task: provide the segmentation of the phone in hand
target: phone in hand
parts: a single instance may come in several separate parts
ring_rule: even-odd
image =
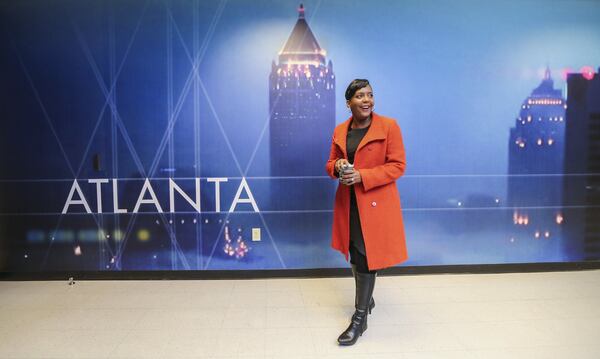
[[[346,162],[347,163],[342,164],[341,169],[339,173],[340,181],[342,177],[346,172],[352,172],[354,167],[354,165]]]

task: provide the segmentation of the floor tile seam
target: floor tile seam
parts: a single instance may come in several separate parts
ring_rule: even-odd
[[[433,324],[440,325],[456,324],[460,323],[467,324],[473,324],[496,323],[505,323],[514,322],[518,323],[527,322],[531,321],[526,319],[522,320],[482,320],[478,319],[476,320],[467,320],[463,321],[451,320],[437,320],[421,322],[422,321],[413,321],[409,323],[411,324],[406,324],[406,326],[410,325],[414,326],[415,325],[429,325]],[[390,324],[393,325],[399,325],[397,324]]]
[[[64,359],[66,358],[64,357],[70,357],[79,359],[82,358],[111,358],[111,355],[112,351],[116,349],[120,344],[123,339],[120,339],[122,340],[115,344],[113,344],[111,349],[105,348],[101,349],[106,352],[105,353],[104,355],[98,356],[88,356],[80,355],[82,354],[78,352],[76,356],[68,356],[62,355],[57,358]]]
[[[112,348],[106,352],[105,358],[110,358],[112,353],[121,345],[130,334],[134,332],[134,329],[130,329],[128,330],[124,330],[125,334],[121,336],[119,341],[118,339],[117,343],[116,344],[115,342]],[[114,331],[106,330],[108,332],[113,332],[114,334]],[[81,331],[75,330],[73,331],[77,332]]]
[[[107,354],[106,358],[123,358],[132,359],[136,357],[134,357],[122,355],[120,356],[116,356],[116,353],[121,346],[122,345],[123,345],[130,336],[133,335],[138,332],[134,330],[130,330],[126,335],[122,336],[121,340],[117,344],[113,346],[112,350]],[[139,358],[143,358],[141,355]]]
[[[300,289],[269,289],[271,290],[266,290],[264,293],[268,294],[266,295],[271,295],[275,293],[288,293],[292,295],[298,294],[302,293]]]
[[[451,298],[450,303],[492,303],[515,302],[523,302],[536,301],[552,299],[553,298],[526,298],[518,299],[520,298],[502,299],[484,299],[478,298],[473,300],[461,299],[462,300],[452,299]],[[441,303],[439,302],[433,302],[436,303]]]
[[[295,309],[302,310],[306,308],[306,307],[298,305],[296,306],[286,306],[272,305],[268,305],[267,303],[267,309]]]
[[[422,349],[418,347],[413,349],[409,347],[405,350],[397,351],[384,351],[386,352],[378,351],[370,351],[365,354],[377,354],[375,355],[382,354],[397,353],[401,354],[406,353],[439,353],[454,352],[459,353],[466,352],[470,352],[471,350],[464,348],[466,349],[442,349],[434,350],[426,349]]]
[[[338,305],[327,306],[323,306],[309,305],[308,306],[302,305],[294,305],[280,306],[276,306],[270,305],[272,306],[268,306],[268,308],[273,309],[281,309],[279,310],[288,309],[301,309],[320,308],[318,307],[327,308],[331,308],[338,307]]]
[[[496,289],[501,290],[505,290],[523,288],[528,288],[528,290],[550,290],[556,288],[574,289],[579,288],[589,288],[591,284],[596,284],[598,283],[590,282],[583,283],[576,285],[563,285],[559,283],[554,284],[545,282],[546,283],[541,284],[537,281],[530,283],[522,283],[508,282],[505,284],[500,285],[493,283],[478,283],[455,285],[426,285],[396,286],[382,285],[377,288],[389,290],[427,289],[445,289],[468,290],[478,288],[490,290]]]
[[[319,354],[317,343],[316,344],[315,339],[313,335],[313,330],[309,327],[307,327],[308,333],[309,338],[310,336],[312,348],[315,355]]]
[[[502,320],[503,319],[497,320],[483,320],[471,321],[468,323],[478,323],[480,324],[485,323],[490,324],[488,323],[509,324],[521,324],[525,323],[530,324],[536,324],[541,321],[550,320],[554,320],[552,319],[544,319],[546,318],[537,319],[533,320],[528,318],[521,320],[510,319]],[[451,321],[453,322],[448,322],[445,324],[460,324],[464,322],[459,321]]]
[[[498,345],[470,345],[465,344],[468,348],[465,350],[472,351],[496,350],[501,349],[507,350],[514,349],[531,349],[535,347],[531,346],[511,345],[504,344]]]
[[[479,347],[468,349],[470,351],[485,351],[491,349],[495,349],[502,348],[510,350],[511,349],[516,349],[520,350],[525,349],[527,350],[532,349],[547,349],[568,348],[585,346],[587,345],[574,345],[554,344],[550,344],[538,345],[534,344],[532,345],[514,345],[498,347]],[[593,345],[588,347],[594,347]]]
[[[246,329],[251,331],[254,330],[265,330],[268,328],[264,325],[256,325],[254,326],[224,326],[219,328],[215,328],[215,329],[228,330],[241,330]]]
[[[524,345],[522,344],[511,344],[510,347],[522,348],[545,347],[551,347],[562,346],[559,344],[548,344],[547,342],[541,343],[531,342],[531,341]],[[531,338],[532,336],[530,331],[534,332],[537,338],[545,338],[546,336],[544,332],[540,330],[538,326],[534,326],[529,328],[527,335]],[[496,349],[496,346],[492,347]],[[465,345],[467,345],[466,342]]]

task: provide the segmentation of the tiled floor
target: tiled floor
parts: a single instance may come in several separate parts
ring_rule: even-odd
[[[435,359],[439,358],[482,359],[509,358],[541,358],[600,359],[600,270],[589,271],[521,274],[467,275],[432,275],[379,277],[374,295],[377,305],[369,319],[369,328],[354,347],[338,347],[336,337],[346,327],[353,308],[353,279],[338,279],[297,279],[197,281],[86,281],[70,286],[66,282],[0,282],[0,358],[353,358]]]

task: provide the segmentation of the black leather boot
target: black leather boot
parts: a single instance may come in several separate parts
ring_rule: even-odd
[[[369,303],[368,312],[370,315],[375,306],[375,302],[373,297],[371,297],[371,299]],[[355,288],[357,284],[356,282],[356,278],[357,270],[356,265],[352,264],[351,265],[352,271],[355,281]],[[355,295],[355,309],[357,305],[357,298]]]
[[[356,284],[356,310],[347,329],[338,337],[338,343],[341,345],[354,345],[358,339],[367,329],[367,313],[369,309],[375,282],[375,274],[367,273],[360,273],[356,272],[355,276]]]

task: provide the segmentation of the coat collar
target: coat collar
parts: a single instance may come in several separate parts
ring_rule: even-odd
[[[358,152],[360,149],[370,142],[386,138],[386,130],[382,120],[380,116],[373,112],[372,115],[372,120],[369,129],[361,141],[356,151]],[[346,148],[346,144],[347,134],[351,124],[352,118],[353,117],[349,117],[342,125],[338,127],[336,132],[335,141],[341,149],[343,153],[345,158],[347,158]]]

